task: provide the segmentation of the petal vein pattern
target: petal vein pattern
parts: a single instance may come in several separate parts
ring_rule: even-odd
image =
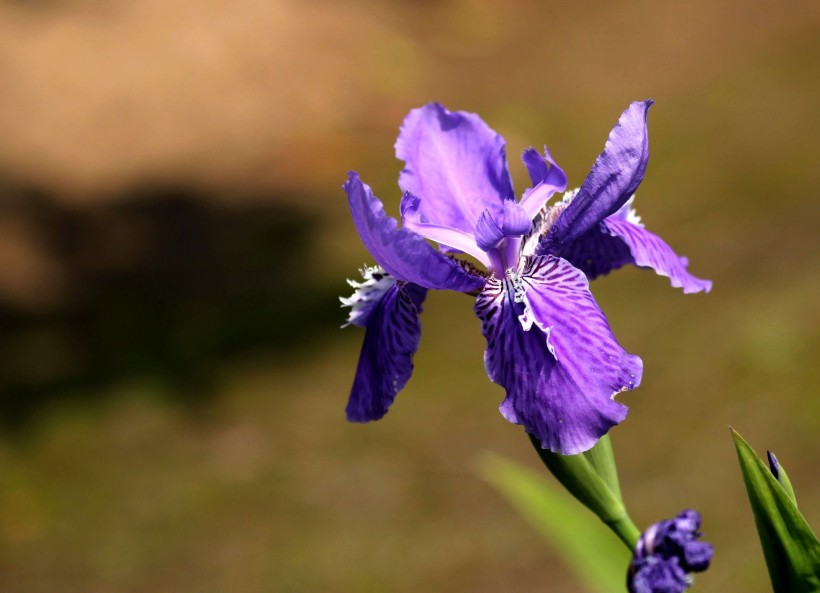
[[[346,411],[348,420],[354,422],[365,422],[379,419],[384,416],[399,391],[405,386],[413,371],[413,358],[418,348],[421,332],[419,316],[421,305],[426,295],[426,289],[401,282],[395,284],[386,291],[367,319],[365,337]]]
[[[412,229],[416,223],[428,223],[461,231],[471,235],[480,214],[487,207],[495,214],[502,208],[503,200],[513,196],[513,188],[507,166],[504,140],[475,114],[464,112],[450,112],[439,104],[433,103],[411,111],[404,121],[396,145],[396,157],[406,162],[398,183],[403,191],[411,193],[419,199],[418,208],[405,214],[403,220],[405,226]]]
[[[488,280],[474,305],[486,340],[485,365],[490,379],[506,388],[506,398],[499,408],[507,420],[524,426],[527,431],[539,438],[544,448],[565,455],[580,453],[592,447],[600,437],[626,417],[627,407],[614,400],[614,394],[639,386],[643,366],[639,357],[626,353],[613,336],[606,319],[588,289],[588,281],[582,273],[564,260],[552,256],[530,257],[518,278],[499,280],[494,277]]]

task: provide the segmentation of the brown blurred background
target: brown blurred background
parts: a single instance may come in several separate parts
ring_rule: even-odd
[[[623,345],[645,359],[644,385],[626,398],[631,417],[613,432],[627,502],[641,527],[691,505],[703,511],[707,536],[717,549],[713,570],[698,579],[699,592],[770,590],[727,427],[735,426],[761,453],[772,448],[788,470],[809,523],[820,527],[820,473],[818,469],[820,147],[820,5],[816,2],[567,2],[236,0],[6,0],[0,3],[0,590],[26,593],[309,592],[581,592],[556,555],[475,473],[479,453],[496,451],[538,467],[526,438],[496,412],[503,391],[487,380],[482,363],[483,339],[465,296],[433,293],[427,301],[416,374],[383,422],[349,426],[342,415],[363,332],[337,329],[345,319],[336,299],[368,256],[353,230],[340,186],[348,169],[357,169],[396,216],[399,193],[392,144],[406,110],[432,100],[478,113],[506,138],[517,189],[526,187],[519,152],[546,143],[575,186],[582,181],[619,114],[633,100],[653,97],[650,167],[635,204],[646,225],[691,259],[693,272],[716,282],[712,294],[685,296],[651,273],[626,269],[592,287]]]

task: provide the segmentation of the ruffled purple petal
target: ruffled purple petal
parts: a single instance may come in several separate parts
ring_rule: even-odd
[[[567,178],[565,174],[556,164],[545,146],[543,157],[532,147],[523,152],[522,159],[528,171],[533,187],[525,191],[520,202],[521,206],[527,214],[529,220],[533,220],[554,193],[566,191],[567,183]]]
[[[618,392],[636,387],[641,380],[642,362],[638,357],[625,352],[615,339],[603,314],[589,291],[586,277],[566,261],[550,256],[530,258],[521,274],[513,280],[490,278],[478,298],[475,307],[486,340],[485,365],[490,379],[506,388],[506,398],[499,409],[509,421],[523,425],[528,432],[538,437],[544,448],[560,454],[569,455],[589,450],[610,428],[626,418],[627,408],[613,399]]]
[[[352,422],[366,422],[382,418],[394,400],[397,393],[405,386],[413,371],[413,358],[419,345],[421,330],[419,318],[422,303],[426,295],[426,289],[400,281],[386,290],[378,303],[367,316],[365,336],[346,411],[348,420]]]
[[[396,284],[396,279],[378,266],[370,267],[366,266],[360,270],[363,280],[359,281],[348,279],[348,284],[354,289],[354,293],[349,297],[340,297],[341,306],[351,308],[346,325],[354,325],[365,328],[373,312],[382,300],[384,294]]]
[[[604,148],[575,197],[557,220],[537,249],[539,255],[549,254],[562,255],[563,247],[587,232],[607,217],[617,212],[632,195],[642,180],[648,163],[648,132],[646,124],[646,114],[653,101],[634,102],[621,116],[618,123],[611,132]]]
[[[365,246],[380,266],[398,280],[408,281],[430,289],[448,289],[463,292],[469,292],[480,288],[484,282],[483,278],[468,274],[457,262],[434,249],[420,235],[406,228],[398,228],[397,220],[387,215],[381,202],[367,185],[363,183],[355,172],[350,172],[348,181],[344,185],[354,223]]]
[[[655,557],[648,557],[638,564],[634,565],[628,577],[628,589],[630,593],[682,593],[689,588],[689,581],[685,572],[680,566],[676,557],[668,560]]]
[[[507,167],[504,139],[491,129],[475,114],[463,112],[450,112],[438,103],[432,103],[410,112],[404,121],[396,145],[396,156],[406,163],[399,180],[400,187],[418,197],[420,201],[418,208],[404,215],[403,226],[413,229],[416,223],[428,223],[472,234],[481,212],[488,208],[494,213],[501,209],[503,200],[513,198],[513,188]]]
[[[688,261],[685,257],[678,256],[661,238],[642,227],[619,217],[610,217],[602,223],[601,228],[609,234],[612,239],[607,238],[603,241],[611,246],[613,240],[622,242],[629,251],[631,262],[638,266],[652,268],[657,274],[669,277],[672,286],[682,288],[684,293],[709,292],[712,286],[712,281],[697,278],[687,271]]]
[[[655,523],[642,533],[636,545],[627,575],[627,582],[629,593],[681,593],[690,587],[691,579],[687,573],[704,571],[708,569],[713,555],[712,545],[698,540],[702,535],[699,530],[701,519],[699,512],[687,508],[674,518]]]
[[[687,543],[683,550],[683,562],[687,569],[693,572],[702,572],[708,569],[714,553],[712,545],[707,542],[692,541]]]

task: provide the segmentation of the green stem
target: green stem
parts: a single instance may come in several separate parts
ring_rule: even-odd
[[[630,552],[634,552],[636,546],[641,533],[628,515],[624,514],[620,519],[609,521],[604,521],[607,526],[613,531],[626,546]]]
[[[541,448],[540,442],[529,434],[532,444],[545,466],[569,493],[601,519],[619,538],[627,547],[630,552],[634,551],[641,533],[629,516],[621,498],[614,455],[608,438],[601,439],[593,449],[584,453],[568,456],[557,454]]]

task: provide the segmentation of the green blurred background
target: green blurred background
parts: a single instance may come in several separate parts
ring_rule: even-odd
[[[633,100],[652,97],[650,167],[635,204],[646,225],[691,259],[691,271],[716,282],[712,294],[685,296],[653,273],[629,269],[595,282],[593,289],[623,346],[645,359],[644,384],[625,398],[631,416],[613,432],[625,497],[640,527],[690,506],[703,511],[706,536],[717,547],[713,570],[697,579],[699,592],[770,590],[727,425],[736,427],[760,452],[772,448],[789,471],[808,522],[820,527],[819,417],[820,271],[820,4],[816,2],[566,2],[238,0],[4,0],[0,10],[0,590],[26,593],[311,592],[576,592],[582,589],[555,554],[476,473],[476,457],[490,450],[538,467],[523,431],[503,421],[496,408],[504,393],[483,374],[481,332],[464,295],[431,294],[426,304],[416,374],[383,421],[366,426],[346,424],[343,411],[363,332],[339,327],[345,319],[336,299],[360,265],[371,262],[350,221],[340,186],[348,169],[356,169],[397,215],[399,166],[391,148],[405,112],[430,100],[478,113],[506,138],[516,187],[526,187],[519,151],[546,143],[574,186],[582,181],[621,111]]]

